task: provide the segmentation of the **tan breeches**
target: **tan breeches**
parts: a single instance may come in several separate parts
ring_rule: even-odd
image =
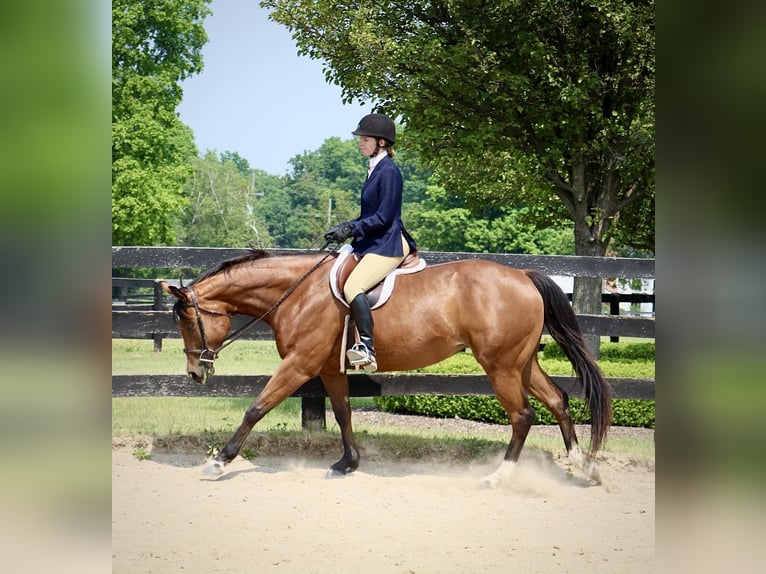
[[[363,256],[355,268],[349,276],[344,287],[344,297],[349,304],[358,294],[363,293],[371,289],[376,285],[389,273],[398,267],[409,253],[410,249],[408,244],[402,235],[403,252],[403,256],[399,257],[389,257],[370,253]]]

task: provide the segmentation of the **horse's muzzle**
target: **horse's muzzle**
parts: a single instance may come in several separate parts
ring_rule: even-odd
[[[196,382],[201,384],[205,384],[209,378],[214,374],[215,370],[212,362],[204,362],[199,365],[197,369],[193,370],[187,370],[187,376]]]

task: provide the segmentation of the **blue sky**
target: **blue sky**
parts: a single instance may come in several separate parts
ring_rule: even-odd
[[[349,139],[360,118],[371,111],[370,105],[342,105],[340,88],[325,81],[321,62],[297,55],[297,49],[287,28],[268,19],[266,11],[260,8],[258,0],[214,0],[211,5],[213,14],[204,20],[209,42],[203,47],[204,71],[183,82],[184,97],[178,109],[181,120],[194,131],[196,143],[202,154],[207,150],[236,152],[249,161],[251,167],[281,176],[289,169],[288,160],[304,152],[316,150],[325,139],[334,136]]]

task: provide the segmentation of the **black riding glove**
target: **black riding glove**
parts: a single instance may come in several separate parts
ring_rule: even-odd
[[[327,231],[324,235],[325,240],[340,243],[352,236],[353,228],[350,223],[346,222],[332,228]]]

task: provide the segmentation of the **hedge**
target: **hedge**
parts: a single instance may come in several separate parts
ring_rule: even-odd
[[[599,361],[620,362],[648,361],[653,363],[655,360],[655,342],[647,342],[645,343],[631,343],[627,344],[619,343],[602,343],[600,346],[600,357]],[[550,342],[545,344],[543,354],[546,359],[568,359],[561,348],[556,342]]]
[[[500,424],[509,424],[509,418],[495,396],[460,396],[414,395],[395,397],[375,397],[375,402],[380,410],[395,413],[416,414],[444,418],[452,418],[457,417],[468,420]],[[613,404],[613,425],[618,426],[655,428],[655,406],[653,401],[630,399],[614,399]],[[570,411],[574,424],[590,424],[589,410],[583,398],[570,398]],[[545,406],[534,398],[530,397],[530,403],[535,410],[535,424],[557,424],[555,419]]]

